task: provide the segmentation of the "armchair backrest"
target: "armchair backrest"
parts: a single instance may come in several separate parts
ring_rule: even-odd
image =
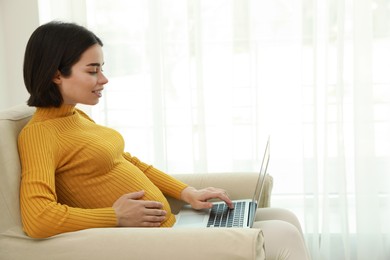
[[[19,193],[21,170],[17,144],[17,139],[20,132],[30,119],[36,108],[29,107],[26,105],[19,105],[0,112],[0,196],[0,234],[12,227],[17,226],[21,226],[19,199]]]

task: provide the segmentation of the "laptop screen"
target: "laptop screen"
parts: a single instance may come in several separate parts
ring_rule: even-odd
[[[265,181],[266,176],[267,172],[268,165],[270,158],[270,137],[268,137],[268,138],[261,166],[259,176],[259,178],[256,185],[254,196],[252,201],[256,206],[256,208],[260,201],[261,195]]]

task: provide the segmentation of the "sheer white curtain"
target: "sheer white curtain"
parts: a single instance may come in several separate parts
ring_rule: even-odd
[[[112,0],[60,1],[40,0],[42,23],[55,19],[73,21],[87,26],[101,37],[105,45],[105,71],[110,80],[100,104],[91,109],[92,116],[98,122],[118,129],[125,137],[127,151],[169,173],[182,172],[241,172],[258,170],[267,136],[271,135],[271,153],[270,174],[274,177],[273,206],[288,208],[295,212],[300,218],[313,259],[390,259],[390,179],[390,0],[277,0],[269,1],[247,0],[148,0]]]

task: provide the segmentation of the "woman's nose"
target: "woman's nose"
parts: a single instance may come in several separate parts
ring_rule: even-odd
[[[99,80],[98,80],[101,85],[107,84],[109,80],[107,79],[105,75],[101,72],[99,75]]]

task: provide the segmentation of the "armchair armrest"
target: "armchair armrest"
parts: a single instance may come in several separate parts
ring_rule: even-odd
[[[211,173],[207,174],[177,174],[172,176],[195,188],[216,187],[225,189],[228,193],[231,199],[241,199],[252,198],[256,185],[258,177],[258,173]],[[267,174],[264,186],[262,191],[261,200],[258,207],[270,207],[270,201],[273,184],[273,177]],[[175,199],[168,197],[169,202],[174,213],[177,214],[184,203]]]
[[[24,235],[21,230],[9,230],[0,237],[0,259],[25,260],[23,259],[41,260],[95,259],[99,260],[114,259],[118,260],[133,259],[198,259],[250,259],[263,260],[265,256],[263,236],[261,229],[209,229],[205,228],[201,229],[147,228],[100,228],[66,233],[42,240],[32,239]]]

